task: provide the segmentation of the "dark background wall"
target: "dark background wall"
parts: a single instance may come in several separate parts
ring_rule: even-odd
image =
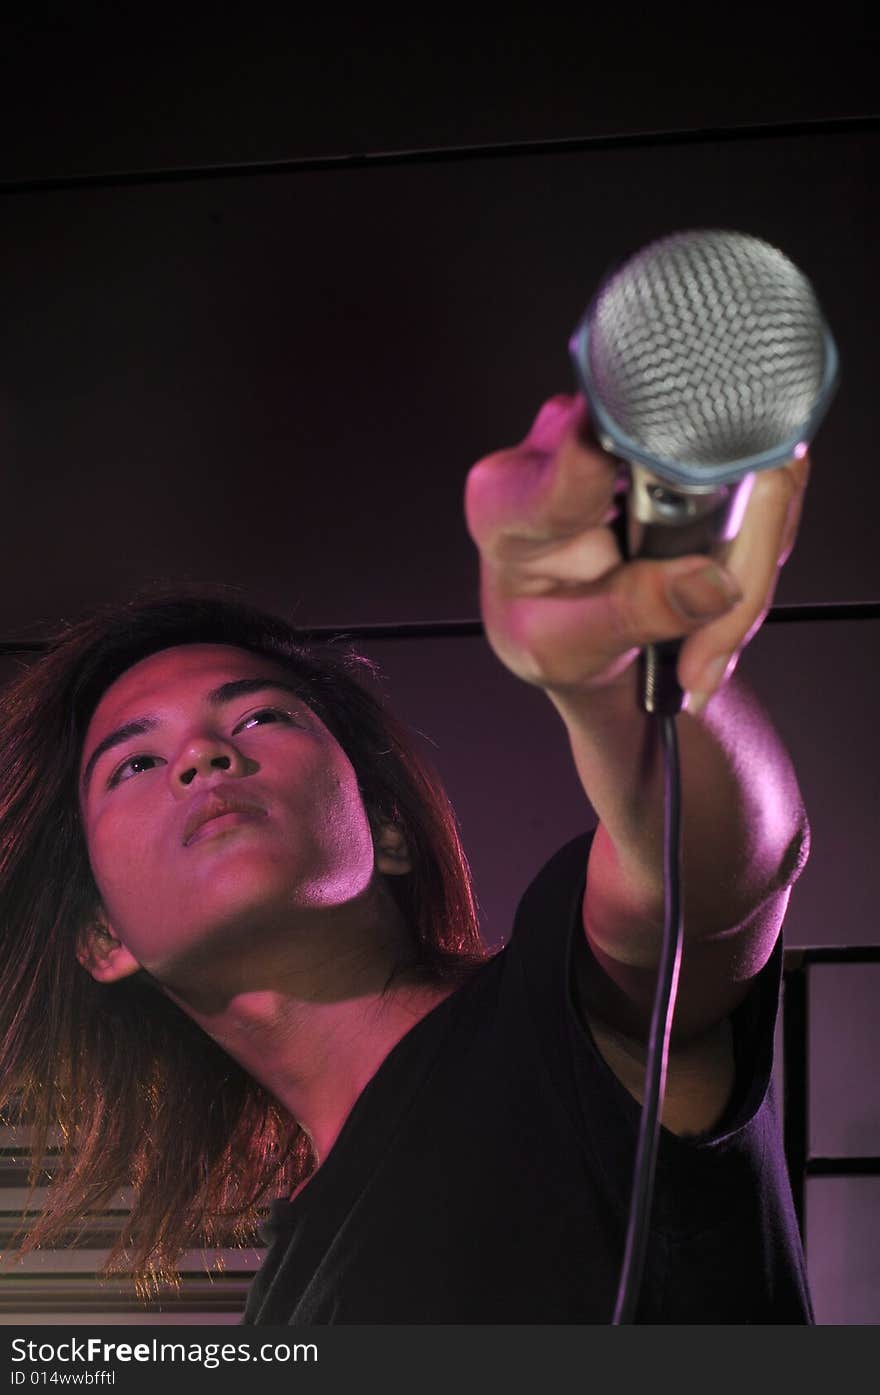
[[[777,242],[811,277],[841,350],[842,386],[818,440],[800,539],[776,593],[779,604],[878,600],[877,521],[880,499],[873,432],[877,209],[876,37],[863,10],[838,8],[821,28],[755,6],[661,16],[638,9],[392,23],[382,16],[179,15],[115,7],[85,15],[41,10],[2,31],[0,436],[6,586],[0,587],[0,640],[21,641],[99,601],[124,597],[154,579],[219,580],[307,625],[359,626],[478,618],[476,561],[460,508],[466,470],[481,454],[521,437],[545,396],[573,389],[566,340],[603,272],[628,251],[676,227],[735,226]],[[422,738],[449,786],[472,860],[487,941],[501,943],[526,880],[561,842],[596,821],[569,763],[562,730],[547,701],[501,668],[481,637],[370,639],[361,646],[381,663],[387,696]],[[785,930],[788,946],[877,944],[878,621],[856,619],[765,625],[741,664],[793,753],[812,822],[813,856],[793,895]],[[823,1154],[880,1152],[879,1100],[870,1061],[876,1050],[877,969],[813,970],[812,1147]],[[808,1184],[808,1259],[821,1322],[878,1320],[878,1178],[818,1179]],[[76,1273],[91,1261],[82,1253],[47,1257],[56,1272]],[[53,1315],[71,1302],[60,1280]]]

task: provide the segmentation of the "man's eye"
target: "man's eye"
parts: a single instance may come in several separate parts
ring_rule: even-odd
[[[233,735],[254,725],[270,722],[280,722],[293,723],[291,714],[281,709],[271,708],[262,708],[249,714],[239,721],[233,731]]]
[[[135,755],[127,759],[118,766],[111,776],[108,782],[108,787],[113,787],[124,781],[129,779],[136,775],[152,768],[159,763],[160,758],[148,755]]]

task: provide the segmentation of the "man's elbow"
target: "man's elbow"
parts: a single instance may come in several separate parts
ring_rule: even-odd
[[[811,829],[805,812],[800,823],[785,852],[780,869],[778,886],[780,890],[792,885],[801,875],[809,858],[811,846]]]

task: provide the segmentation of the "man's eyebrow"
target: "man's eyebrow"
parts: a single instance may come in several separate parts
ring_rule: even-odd
[[[82,795],[86,795],[94,768],[100,758],[109,750],[134,737],[145,734],[159,725],[158,718],[146,716],[125,723],[112,731],[100,741],[92,753],[85,767],[82,778]]]
[[[278,689],[288,692],[302,701],[302,689],[292,682],[272,677],[260,676],[233,680],[224,683],[208,692],[206,701],[213,706],[220,706],[241,697],[269,689]]]
[[[301,689],[293,683],[272,677],[251,677],[228,681],[211,690],[206,694],[207,702],[214,707],[222,706],[241,697],[272,689],[286,691],[301,700]],[[100,741],[90,756],[84,770],[82,778],[82,795],[86,795],[95,766],[99,760],[106,752],[136,736],[143,735],[161,725],[158,717],[147,715],[129,721],[112,731]]]

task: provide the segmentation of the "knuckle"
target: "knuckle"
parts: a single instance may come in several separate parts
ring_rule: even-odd
[[[465,480],[464,495],[464,507],[467,526],[474,536],[487,525],[495,508],[505,489],[505,481],[510,468],[511,452],[501,451],[485,457],[470,467]]]
[[[786,509],[801,491],[802,486],[789,467],[784,466],[771,470],[767,470],[759,473],[755,488],[758,496],[768,503],[776,504]]]
[[[643,638],[644,626],[642,608],[639,603],[638,587],[633,584],[634,579],[631,570],[624,566],[619,571],[617,577],[608,594],[608,613],[610,625],[616,638],[628,647],[641,642]]]

